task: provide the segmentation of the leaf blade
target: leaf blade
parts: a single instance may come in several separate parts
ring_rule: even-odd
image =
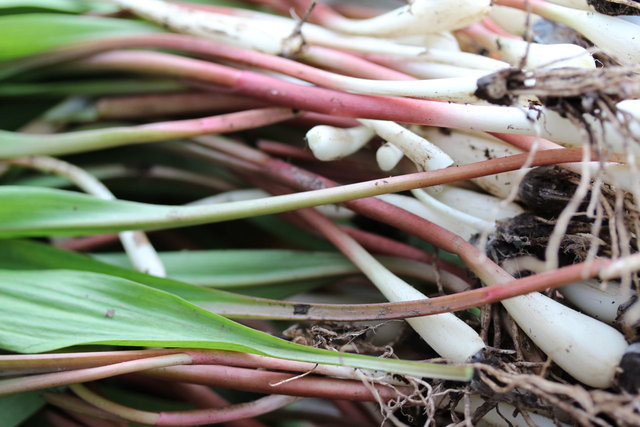
[[[127,280],[94,273],[62,270],[44,271],[14,271],[0,270],[0,306],[6,308],[0,312],[0,346],[7,350],[19,352],[43,352],[76,345],[97,344],[204,348],[248,352],[291,360],[347,366],[420,376],[443,377],[460,380],[468,380],[472,372],[470,368],[386,359],[327,351],[291,343],[246,327],[209,312],[173,295]]]

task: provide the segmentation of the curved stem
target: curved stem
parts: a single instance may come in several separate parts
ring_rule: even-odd
[[[295,117],[296,113],[286,108],[264,108],[197,119],[163,122],[136,126],[108,128],[47,135],[39,135],[27,134],[5,131],[0,131],[0,158],[12,158],[31,155],[57,155],[89,151],[125,145],[163,141],[171,139],[196,136],[205,134],[222,133],[249,129],[275,123]]]
[[[114,414],[128,421],[152,425],[183,426],[192,426],[238,420],[253,417],[274,411],[297,401],[298,397],[275,395],[264,397],[252,402],[237,404],[221,409],[210,409],[175,412],[152,412],[139,410],[122,405],[104,398],[93,392],[82,384],[70,385],[71,390],[84,400],[99,408]]]
[[[59,386],[95,380],[128,373],[154,368],[184,364],[189,364],[193,362],[192,357],[184,353],[179,353],[123,362],[99,367],[82,369],[72,371],[52,373],[0,380],[0,396],[27,391]]]

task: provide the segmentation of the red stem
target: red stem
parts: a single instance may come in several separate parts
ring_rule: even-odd
[[[156,95],[144,95],[111,97],[101,98],[96,102],[95,107],[99,119],[106,120],[141,118],[163,116],[167,117],[177,114],[218,113],[243,110],[264,107],[264,104],[253,99],[224,94],[192,93],[179,93]]]
[[[48,409],[42,412],[42,417],[49,423],[54,427],[87,427],[74,421],[70,419],[51,409]]]
[[[121,377],[127,384],[143,390],[152,394],[185,401],[193,404],[197,407],[203,409],[216,408],[220,408],[228,406],[229,402],[210,388],[203,385],[178,382],[168,383],[164,381],[146,376],[132,374]],[[231,421],[224,424],[229,427],[267,427],[262,423],[253,419],[246,419],[241,421]]]
[[[197,366],[191,366],[166,369],[150,370],[140,374],[172,381],[186,382],[211,386],[269,394],[273,393],[298,396],[354,400],[359,401],[376,401],[375,397],[360,381],[339,379],[314,376],[300,376],[296,374],[215,365]],[[393,388],[382,386],[375,386],[384,401],[398,397]],[[403,392],[410,392],[411,387],[396,387]],[[282,382],[293,378],[297,378],[290,381]]]

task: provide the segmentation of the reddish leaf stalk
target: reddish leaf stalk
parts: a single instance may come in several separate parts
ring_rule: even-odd
[[[176,382],[170,383],[146,376],[132,374],[121,377],[126,383],[151,394],[185,401],[193,404],[197,407],[202,409],[217,408],[228,406],[229,402],[210,388],[206,386],[195,384]],[[262,423],[253,419],[246,419],[241,421],[231,421],[225,424],[228,427],[267,427]]]
[[[486,284],[493,284],[510,281],[513,277],[500,268],[478,249],[457,235],[424,219],[374,198],[345,201],[346,206],[357,212],[394,226],[418,237],[444,250],[460,256],[464,263]],[[334,187],[339,184],[320,176],[276,159],[262,162],[264,171],[280,182],[298,189],[311,190]],[[500,169],[516,159],[513,169],[521,167],[529,153],[519,155],[500,158],[463,166],[444,169],[425,173],[429,175],[434,174],[439,184],[447,183],[470,178],[466,173],[460,174],[461,169],[476,168],[484,169],[476,176],[482,176],[504,171]],[[572,160],[581,154],[581,149],[563,149],[536,153],[531,166],[541,165],[542,153],[554,155],[551,163],[562,162],[563,154]],[[392,182],[398,184],[411,174],[377,181],[376,185],[387,185]],[[414,183],[414,188],[435,185],[433,181],[423,180],[420,184]],[[240,148],[220,145],[220,149],[227,149],[237,155]],[[256,154],[247,154],[253,150],[244,147],[244,152],[256,162]],[[392,184],[393,189],[388,192],[402,191],[406,189],[401,186],[396,187]],[[261,158],[269,158],[265,153]]]
[[[64,372],[60,372],[44,374],[0,380],[0,396],[21,392],[59,386],[105,378],[116,375],[127,373],[158,367],[193,363],[192,357],[182,352],[176,354],[172,354],[128,361],[109,365]]]
[[[167,380],[185,382],[262,393],[273,393],[309,397],[344,399],[359,401],[376,401],[375,397],[360,380],[347,380],[315,376],[300,376],[296,374],[214,365],[192,366],[150,370],[140,374]],[[399,386],[394,388],[387,386],[377,385],[376,389],[385,402],[398,396],[396,390],[405,393],[411,393],[413,387]]]
[[[113,51],[96,55],[75,64],[76,69],[97,70],[114,70],[150,74],[154,74],[199,80],[229,87],[231,92],[246,96],[250,96],[273,105],[282,105],[297,109],[347,117],[375,119],[434,126],[504,132],[509,129],[519,133],[534,132],[521,111],[506,107],[472,105],[384,96],[374,96],[360,95],[316,87],[299,85],[249,71],[242,71],[204,61],[154,52]],[[521,123],[507,126],[502,122],[488,123],[486,117],[508,117]]]
[[[428,264],[433,264],[435,260],[433,256],[412,246],[373,233],[347,226],[339,226],[340,230],[348,235],[366,249],[374,253],[409,259]],[[280,216],[297,226],[314,234],[326,237],[318,228],[305,219],[303,214],[304,210],[282,213]],[[263,177],[257,179],[247,176],[248,181],[274,195],[289,194],[291,190],[280,185],[265,181]],[[455,265],[439,258],[436,263],[437,267],[458,277],[468,284],[472,283],[466,271]],[[468,289],[468,285],[462,288],[461,283],[448,281],[444,286],[451,292],[461,292]]]
[[[298,400],[289,396],[272,395],[250,402],[233,405],[220,409],[211,409],[170,412],[152,412],[133,409],[101,397],[81,384],[71,385],[70,389],[84,400],[99,408],[115,414],[129,421],[145,424],[155,425],[190,426],[231,421],[248,418],[270,412],[285,406]]]
[[[219,113],[265,107],[264,104],[249,98],[223,94],[212,94],[190,92],[182,93],[110,97],[100,99],[94,104],[97,115],[96,119],[103,120],[130,119],[153,117],[165,117],[177,114],[181,115],[203,113]]]
[[[123,419],[93,406],[74,396],[64,393],[44,392],[41,397],[49,404],[62,409],[70,413],[85,415],[90,417],[113,421],[116,426],[128,426]]]
[[[48,410],[43,411],[42,415],[44,419],[48,422],[54,427],[84,427],[84,426],[52,410],[48,409]]]

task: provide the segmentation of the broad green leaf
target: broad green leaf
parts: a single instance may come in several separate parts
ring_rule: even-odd
[[[12,427],[20,425],[24,421],[31,416],[42,407],[45,403],[40,396],[40,392],[38,391],[21,393],[0,397],[0,425],[3,427]]]
[[[105,2],[81,0],[3,0],[0,3],[0,10],[5,9],[18,8],[23,9],[30,8],[43,9],[60,12],[75,13],[82,13],[90,11],[113,12],[118,8]]]
[[[345,257],[340,253],[284,250],[208,250],[204,251],[160,252],[160,257],[170,277],[187,283],[218,288],[232,288],[246,286],[265,285],[323,277],[351,274],[356,274],[360,271]],[[126,254],[95,254],[94,257],[102,261],[123,267],[131,268],[131,264]]]
[[[292,304],[270,300],[257,299],[227,292],[203,288],[174,280],[149,275],[132,270],[104,263],[76,253],[62,250],[40,243],[16,240],[8,240],[0,243],[0,269],[17,270],[30,270],[61,269],[100,273],[137,282],[176,295],[215,313],[233,314],[237,317],[250,317],[254,315],[274,315],[277,310],[290,316],[293,311]]]
[[[420,376],[446,377],[461,380],[469,380],[472,372],[471,368],[372,357],[328,351],[291,343],[241,325],[202,309],[176,296],[124,279],[93,273],[64,270],[38,271],[15,271],[1,270],[0,276],[0,345],[3,349],[22,353],[50,351],[72,346],[87,344],[217,349],[255,353],[284,359],[338,365]]]
[[[33,54],[71,43],[102,38],[112,36],[119,36],[148,33],[162,31],[159,27],[152,24],[133,20],[99,17],[46,13],[34,13],[32,14],[20,14],[0,16],[0,60],[12,59]]]

